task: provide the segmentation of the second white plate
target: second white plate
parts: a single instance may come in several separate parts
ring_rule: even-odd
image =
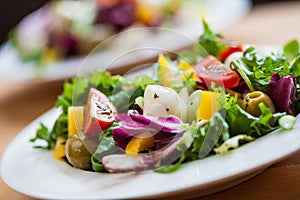
[[[219,31],[236,23],[246,15],[250,9],[250,0],[205,0],[199,1],[199,8],[195,8],[191,9],[193,19],[185,19],[185,23],[177,27],[171,28],[174,30],[158,29],[160,34],[151,34],[143,29],[138,29],[133,32],[131,30],[124,34],[122,34],[115,47],[106,48],[102,51],[96,52],[92,55],[89,55],[88,60],[84,57],[76,57],[68,59],[46,67],[37,67],[30,63],[24,63],[19,57],[16,51],[8,44],[1,45],[0,53],[0,78],[3,80],[18,82],[41,82],[66,79],[75,76],[82,63],[88,61],[90,66],[87,72],[92,72],[96,69],[103,69],[107,67],[106,64],[123,53],[142,47],[153,48],[157,49],[161,48],[170,51],[176,51],[193,44],[202,32],[201,19],[204,16],[214,30]],[[117,68],[121,66],[128,66],[156,56],[160,53],[156,51],[152,52],[148,52],[139,53],[138,60],[135,56],[120,63],[113,63],[110,68]],[[109,41],[104,42],[103,46],[110,46],[113,39],[109,39]],[[184,35],[185,39],[178,40],[178,34]]]

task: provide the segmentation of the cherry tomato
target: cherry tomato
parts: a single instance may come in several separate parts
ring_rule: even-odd
[[[84,121],[84,133],[87,134],[97,134],[105,130],[115,121],[115,117],[117,113],[117,111],[115,107],[111,102],[104,94],[97,90],[91,87],[88,98],[88,102],[86,106],[86,109]]]
[[[243,52],[242,46],[240,45],[236,45],[238,46],[228,46],[223,49],[219,52],[218,57],[222,62],[224,62],[228,56],[235,52]]]
[[[221,86],[227,88],[231,88],[236,87],[239,83],[239,75],[228,66],[222,63],[213,56],[209,56],[199,61],[194,68],[195,72],[201,81],[206,84],[207,87],[210,87],[212,82],[214,82],[216,86]]]

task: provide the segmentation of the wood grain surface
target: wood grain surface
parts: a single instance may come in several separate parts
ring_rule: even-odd
[[[62,90],[63,81],[43,83],[39,84],[19,84],[3,82],[0,79],[0,156],[8,144],[15,136],[20,131],[29,123],[41,114],[45,112],[53,106],[58,95]],[[249,15],[234,26],[222,31],[223,36],[229,40],[234,40],[243,43],[268,44],[273,45],[281,45],[293,38],[300,40],[300,2],[288,2],[261,4],[253,8]],[[285,160],[273,165],[260,174],[245,182],[229,189],[205,197],[197,198],[205,200],[214,199],[214,200],[235,199],[251,200],[262,199],[300,199],[300,152],[297,153]],[[8,187],[0,179],[0,199],[15,200],[28,200],[33,198],[25,196],[14,191]]]

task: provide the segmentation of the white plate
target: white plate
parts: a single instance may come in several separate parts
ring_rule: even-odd
[[[18,135],[7,148],[3,155],[1,162],[1,174],[2,178],[6,184],[17,191],[36,198],[57,199],[109,199],[162,197],[183,198],[206,195],[232,186],[242,182],[252,177],[274,163],[287,157],[296,152],[300,149],[300,136],[299,132],[300,124],[300,114],[297,118],[297,123],[293,130],[287,131],[278,130],[263,137],[236,149],[225,155],[218,155],[185,164],[176,172],[169,174],[161,174],[152,172],[121,174],[107,174],[83,171],[73,168],[64,162],[59,162],[52,158],[52,152],[34,149],[29,139],[35,136],[35,132],[39,127],[39,123],[43,122],[46,126],[51,127],[61,111],[57,109],[52,109],[34,121],[21,132]],[[271,46],[260,46],[258,49],[259,54],[267,54],[271,51],[279,52],[279,49]],[[141,71],[131,72],[127,77],[132,77],[139,74],[149,73],[149,69],[143,69],[147,71]]]
[[[194,195],[201,196],[224,189],[242,182],[255,175],[270,165],[290,155],[300,149],[300,133],[299,135],[300,122],[299,115],[297,118],[297,123],[294,129],[290,131],[276,131],[243,146],[225,155],[217,155],[183,165],[178,171],[168,174],[161,174],[152,172],[121,174],[107,174],[83,171],[73,168],[64,162],[56,161],[52,158],[52,152],[34,149],[29,141],[35,134],[40,122],[50,126],[61,112],[57,109],[52,109],[34,121],[19,134],[8,147],[3,155],[1,163],[1,174],[2,178],[7,185],[15,190],[24,194],[38,198],[53,199],[114,199],[127,198],[174,197],[179,198]]]
[[[122,45],[118,45],[117,48],[109,48],[96,53],[93,55],[89,56],[89,62],[92,66],[86,72],[92,72],[95,68],[100,69],[106,68],[103,63],[110,61],[117,56],[120,55],[120,46],[124,46],[127,50],[136,49],[138,46],[130,46],[134,38],[136,39],[139,47],[144,44],[152,44],[149,46],[156,48],[164,48],[173,51],[186,47],[194,43],[202,32],[201,15],[205,17],[214,30],[219,31],[236,23],[246,15],[250,9],[250,0],[199,0],[199,8],[193,8],[190,12],[195,16],[191,19],[189,18],[185,20],[186,22],[173,29],[191,39],[187,40],[178,40],[176,36],[172,38],[172,34],[155,34],[149,35],[149,33],[139,32],[139,30],[130,36],[122,37]],[[0,50],[0,79],[3,80],[18,82],[26,82],[30,81],[36,82],[66,79],[75,76],[81,63],[84,61],[85,57],[76,57],[65,60],[52,65],[52,66],[38,68],[29,62],[25,63],[21,61],[16,52],[10,45],[4,44]],[[114,63],[112,67],[117,68],[121,66],[128,66],[134,64],[139,61],[145,60],[153,57],[157,55],[157,52],[148,53],[150,52],[140,55],[138,61],[135,59],[129,59],[121,63]],[[106,45],[112,41],[106,41]],[[128,41],[130,41],[130,45],[128,46]]]

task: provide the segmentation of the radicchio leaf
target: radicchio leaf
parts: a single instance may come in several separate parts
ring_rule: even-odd
[[[270,80],[268,88],[266,92],[266,93],[271,99],[275,107],[277,112],[286,112],[286,113],[291,115],[295,115],[295,108],[293,104],[293,103],[297,98],[297,92],[296,77],[292,76],[285,76],[281,78],[280,77],[278,73],[277,72],[272,75],[272,76]]]
[[[120,121],[120,126],[113,129],[112,134],[114,140],[119,147],[124,150],[129,142],[134,136],[144,132],[149,132],[153,134],[154,138],[155,145],[155,149],[159,149],[170,143],[176,135],[184,132],[183,124],[180,119],[174,116],[170,116],[166,118],[160,117],[145,116],[140,114],[131,112],[127,115],[123,114],[120,114],[116,116],[117,121]]]

